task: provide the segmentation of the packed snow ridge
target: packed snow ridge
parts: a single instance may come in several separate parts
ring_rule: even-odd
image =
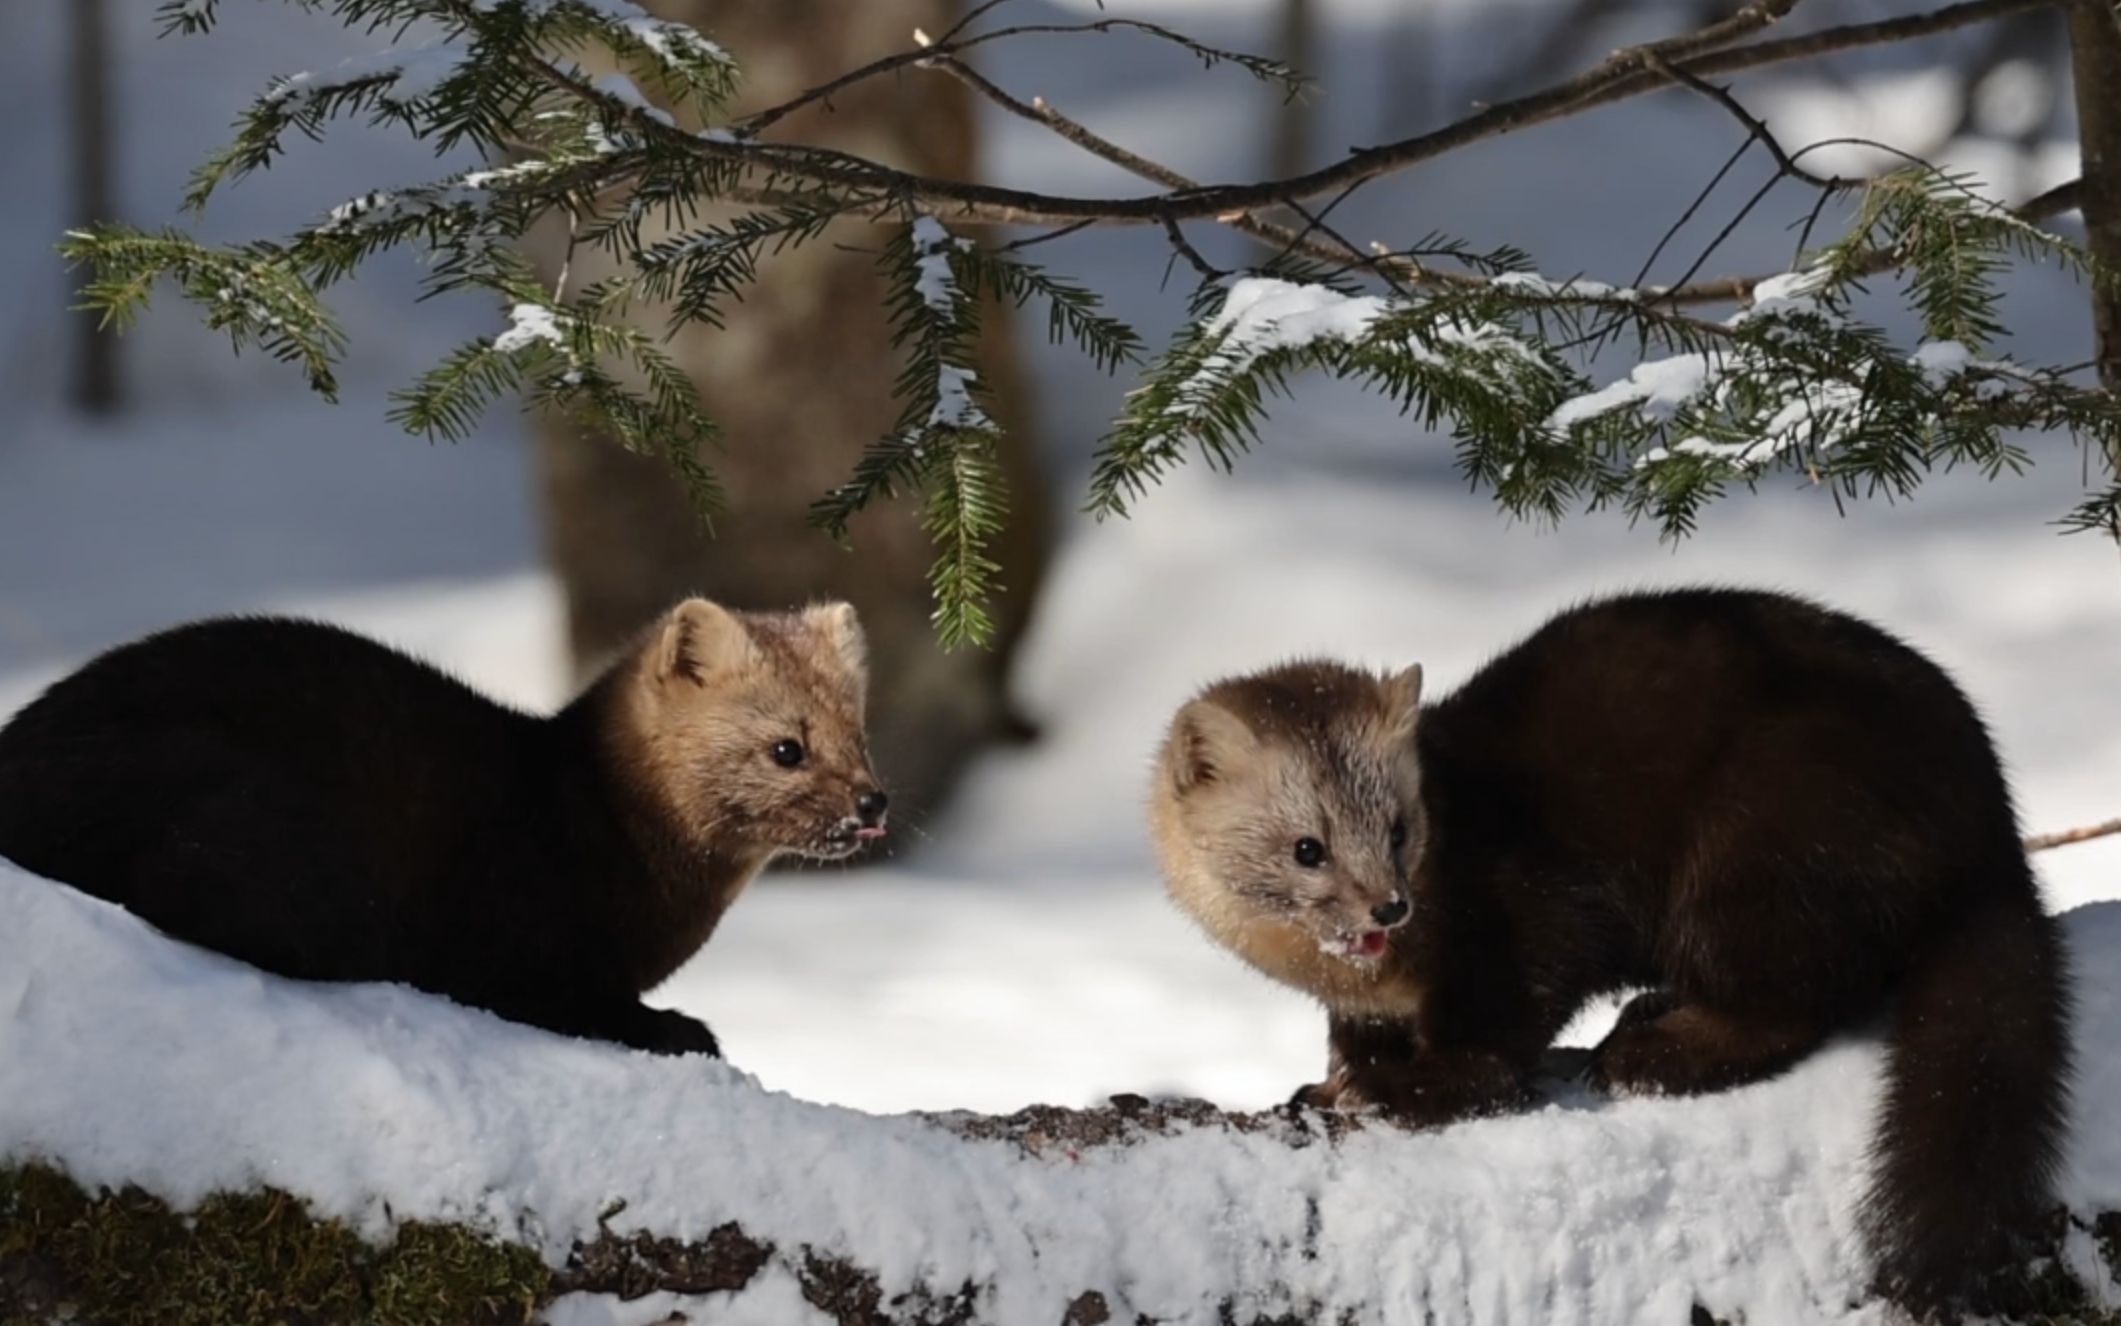
[[[564,349],[566,344],[558,316],[551,308],[534,303],[520,302],[513,305],[510,311],[510,327],[493,338],[493,350],[503,353],[513,353],[541,342]]]
[[[724,1063],[650,1056],[521,1027],[399,986],[292,983],[165,939],[121,910],[0,865],[0,1141],[0,1160],[49,1160],[86,1185],[134,1184],[185,1207],[216,1190],[275,1185],[375,1236],[404,1219],[465,1220],[531,1244],[556,1263],[622,1198],[609,1227],[696,1240],[728,1220],[797,1257],[807,1245],[876,1271],[887,1295],[925,1286],[981,1285],[981,1320],[1054,1322],[1077,1294],[1102,1291],[1118,1318],[1211,1323],[1227,1301],[1243,1316],[1304,1308],[1412,1321],[1684,1322],[1692,1303],[1753,1320],[1872,1321],[1853,1216],[1879,1078],[1879,1046],[1844,1038],[1773,1082],[1702,1099],[1609,1102],[1570,1090],[1530,1113],[1420,1134],[1373,1126],[1330,1144],[1202,1127],[1125,1145],[1032,1156],[1010,1142],[969,1140],[916,1116],[881,1117],[789,1099]],[[2081,1217],[2121,1204],[2121,903],[2096,904],[2067,914],[2081,986],[2079,1112],[2062,1194]],[[2071,1267],[2110,1303],[2121,1303],[2087,1235],[2070,1245]],[[778,1263],[749,1290],[770,1296],[794,1265]],[[616,1320],[595,1305],[572,1304],[574,1320]]]
[[[1195,417],[1230,383],[1274,351],[1301,349],[1320,342],[1354,344],[1368,337],[1378,319],[1416,306],[1402,299],[1351,295],[1327,286],[1251,276],[1233,282],[1218,312],[1202,325],[1201,333],[1216,343],[1193,373],[1180,383],[1164,413],[1175,420]],[[1401,348],[1415,360],[1429,365],[1444,362],[1436,347],[1447,345],[1486,355],[1510,355],[1531,366],[1539,361],[1517,336],[1500,326],[1445,317],[1424,328],[1421,340],[1410,335]]]

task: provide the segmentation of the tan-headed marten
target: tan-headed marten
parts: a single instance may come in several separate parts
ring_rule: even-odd
[[[527,1024],[663,1053],[720,1053],[713,1034],[697,1020],[639,1000],[703,945],[744,885],[778,853],[837,860],[883,834],[887,800],[870,767],[864,734],[865,650],[853,609],[838,603],[785,614],[737,613],[695,598],[673,608],[574,701],[548,718],[505,708],[430,666],[341,628],[294,620],[239,618],[188,624],[109,651],[57,683],[0,730],[0,853],[33,872],[122,905],[169,934],[292,978],[402,982]]]
[[[1732,1087],[1782,1072],[1833,1034],[1888,1016],[1887,1084],[1873,1143],[1875,1174],[1862,1211],[1881,1291],[1919,1313],[1996,1300],[2016,1241],[2045,1216],[2064,1130],[2070,1058],[2068,979],[2054,924],[2043,912],[1997,756],[1974,708],[1936,665],[1880,628],[1783,594],[1703,589],[1619,596],[1564,611],[1441,700],[1423,707],[1419,667],[1383,677],[1330,662],[1297,663],[1212,685],[1178,712],[1163,746],[1151,799],[1154,834],[1172,896],[1211,936],[1266,973],[1318,997],[1329,1011],[1329,1076],[1297,1098],[1322,1107],[1374,1106],[1415,1125],[1433,1125],[1519,1106],[1543,1050],[1590,995],[1646,986],[1591,1058],[1593,1079],[1620,1093],[1692,1093]]]

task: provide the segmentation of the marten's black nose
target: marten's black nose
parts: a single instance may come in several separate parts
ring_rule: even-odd
[[[865,826],[873,827],[880,823],[888,807],[889,801],[887,794],[879,789],[873,789],[857,797],[856,808],[860,818]]]
[[[1395,925],[1402,921],[1408,913],[1411,905],[1403,898],[1395,897],[1388,902],[1372,907],[1371,914],[1377,925],[1388,927]]]

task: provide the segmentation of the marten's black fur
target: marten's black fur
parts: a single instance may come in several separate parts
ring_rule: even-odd
[[[0,852],[31,871],[124,906],[171,935],[298,979],[400,981],[545,1028],[661,1052],[718,1054],[715,1037],[698,1021],[639,1001],[704,941],[734,893],[770,853],[728,831],[726,853],[677,823],[624,716],[626,687],[657,684],[624,662],[559,713],[545,719],[502,707],[428,665],[339,628],[289,620],[227,619],[184,626],[108,652],[53,687],[0,730]],[[781,778],[760,742],[757,782]],[[697,673],[664,684],[705,693]]]
[[[1888,1068],[1864,1220],[1884,1291],[1919,1312],[1985,1298],[2015,1239],[2046,1215],[2064,1129],[2070,1061],[2068,981],[2056,927],[2042,909],[2000,763],[1976,711],[1940,668],[1882,629],[1805,601],[1772,593],[1690,590],[1614,597],[1562,613],[1421,714],[1415,731],[1429,841],[1412,875],[1413,914],[1392,953],[1423,990],[1414,1026],[1335,1019],[1334,1052],[1356,1093],[1416,1118],[1458,1116],[1508,1104],[1564,1022],[1591,993],[1648,986],[1595,1056],[1596,1074],[1619,1090],[1680,1093],[1727,1088],[1781,1072],[1835,1032],[1888,1018]]]

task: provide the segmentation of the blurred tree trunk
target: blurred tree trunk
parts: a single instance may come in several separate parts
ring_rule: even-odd
[[[69,7],[69,108],[72,223],[77,225],[114,220],[110,57],[106,0],[71,0]],[[72,317],[76,347],[70,393],[76,408],[93,413],[107,413],[119,406],[118,337],[104,333],[95,317],[77,313]]]
[[[1309,167],[1312,109],[1304,97],[1285,99],[1277,108],[1272,130],[1268,173],[1278,178],[1300,174]],[[1281,0],[1273,56],[1298,72],[1316,77],[1323,71],[1318,67],[1317,17],[1313,0]]]
[[[2091,252],[2112,270],[2121,272],[2121,15],[2109,0],[2080,0],[2070,14],[2070,38],[2082,161],[2082,211]],[[2101,381],[2110,391],[2121,392],[2121,288],[2111,283],[2089,283],[2093,304],[2096,360]]]
[[[926,572],[933,554],[911,504],[903,500],[866,514],[853,525],[851,553],[805,523],[809,504],[848,475],[859,452],[895,421],[891,390],[899,360],[889,341],[885,292],[874,262],[882,233],[854,226],[762,263],[762,280],[729,310],[726,330],[687,327],[669,347],[726,433],[724,451],[712,457],[730,496],[709,537],[661,462],[632,455],[554,418],[539,424],[547,551],[565,587],[571,645],[579,668],[590,669],[672,599],[695,592],[738,607],[773,608],[829,596],[856,604],[872,650],[871,727],[875,758],[897,806],[918,812],[938,806],[967,758],[986,742],[1023,731],[1004,695],[1006,668],[1039,586],[1050,540],[1050,517],[1030,438],[1029,413],[1005,309],[988,309],[981,378],[995,389],[1014,515],[1000,549],[1005,590],[997,649],[942,652],[933,639]],[[938,33],[954,22],[956,0],[868,0],[858,5],[808,1],[651,0],[657,13],[694,24],[733,51],[745,67],[740,112],[771,105],[911,41],[916,26]],[[947,76],[912,70],[863,85],[785,121],[775,135],[833,146],[926,174],[970,178],[975,164],[974,123],[966,90]],[[557,271],[565,236],[553,232],[534,245],[549,275]],[[572,280],[593,280],[601,273],[587,247],[575,255]]]

